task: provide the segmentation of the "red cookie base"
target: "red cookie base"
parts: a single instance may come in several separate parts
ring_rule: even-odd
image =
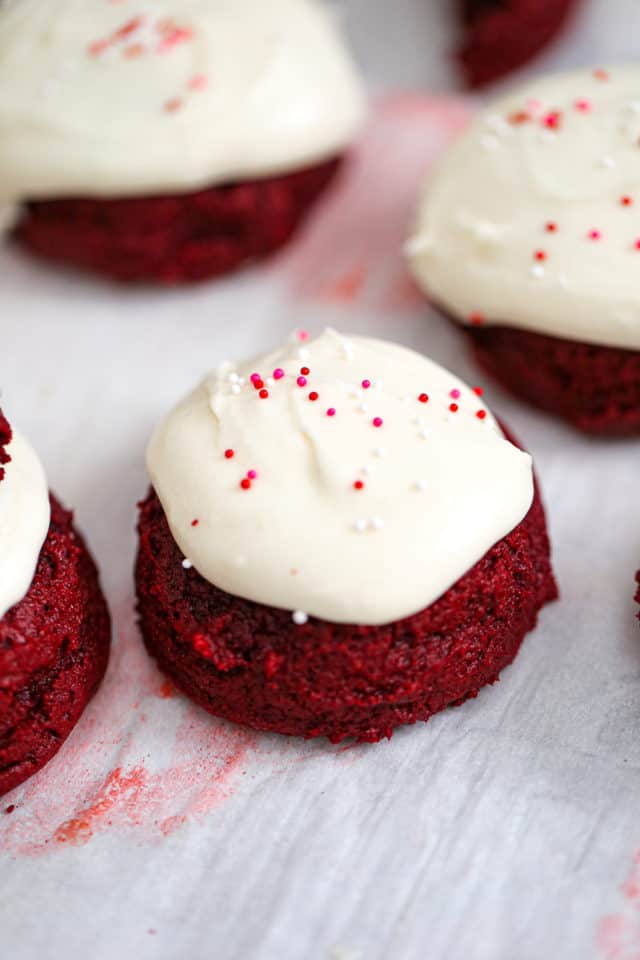
[[[510,392],[537,407],[565,419],[584,432],[609,436],[627,436],[640,434],[640,351],[626,350],[570,341],[505,326],[464,327],[473,344],[476,358],[483,369]]]
[[[539,609],[557,596],[543,509],[538,493],[526,518],[434,604],[415,615],[382,627],[333,624],[311,617],[305,626],[293,625],[291,613],[235,597],[209,584],[193,569],[183,570],[181,553],[172,537],[161,505],[153,491],[140,506],[139,545],[136,572],[140,625],[147,648],[159,665],[186,694],[211,713],[257,729],[307,737],[327,736],[334,743],[350,736],[369,743],[391,736],[394,727],[426,720],[445,707],[475,696],[484,684],[496,682],[501,671],[513,660],[526,634],[535,626]]]
[[[458,0],[465,31],[463,47],[457,54],[469,87],[479,87],[494,81],[523,65],[539,53],[561,31],[579,0]]]
[[[0,796],[23,782],[47,763],[66,739],[99,685],[107,666],[110,642],[110,620],[94,563],[82,539],[73,527],[72,516],[52,496],[50,529],[42,549],[33,582],[27,595],[0,620]]]
[[[43,258],[83,268],[121,282],[143,282],[171,285],[199,282],[231,272],[246,262],[267,256],[287,242],[312,204],[334,176],[340,165],[340,159],[334,159],[288,175],[212,188],[186,194],[115,199],[75,198],[29,202],[14,233],[18,242]]]

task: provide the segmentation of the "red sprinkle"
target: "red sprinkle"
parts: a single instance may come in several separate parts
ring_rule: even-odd
[[[454,413],[458,411],[459,409],[458,404],[452,402],[449,406],[449,410]]]
[[[313,402],[317,401],[319,399],[319,395],[316,391],[312,391],[309,395],[309,400]]]
[[[477,411],[476,416],[479,420],[483,420],[487,417],[486,411],[481,409]]]
[[[508,120],[512,125],[518,125],[526,123],[531,120],[531,116],[528,112],[523,110],[519,110],[514,112],[509,115]]]
[[[225,450],[224,455],[226,459],[231,459],[234,457],[235,453],[233,449],[229,448]]]
[[[636,250],[640,250],[640,238],[636,240],[634,245]]]
[[[626,206],[630,206],[633,204],[633,200],[631,196],[625,195],[626,196],[622,196],[620,201],[621,205]]]
[[[534,259],[538,261],[545,261],[547,258],[547,253],[543,250],[539,249],[534,252]]]
[[[265,399],[269,397],[269,391],[266,389],[261,389],[259,392],[259,396],[261,399]]]
[[[372,421],[372,425],[377,428],[380,428],[383,424],[383,419],[380,417],[374,417]]]
[[[424,393],[421,393],[418,397],[419,402],[427,404],[426,403],[428,402],[429,398],[428,394]]]
[[[546,114],[543,118],[543,125],[549,129],[556,130],[560,129],[562,119],[562,115],[560,111],[554,110]]]
[[[310,374],[310,370],[307,366],[303,366],[300,370],[300,374],[304,376],[308,376]]]
[[[191,525],[192,527],[196,527],[199,525],[199,521],[198,519],[194,519],[193,521],[192,519]]]
[[[545,230],[550,233],[554,233],[557,232],[558,228],[557,224],[552,221],[548,221],[545,226]]]
[[[469,319],[470,324],[474,326],[482,326],[485,322],[485,317],[481,312],[477,311],[470,314]]]
[[[252,382],[255,389],[258,390],[262,389],[264,386],[264,382],[259,376],[258,378],[254,380],[252,378]]]
[[[477,386],[473,388],[474,395],[475,394],[479,397],[483,396],[484,391],[482,387],[478,386]]]
[[[244,490],[249,490],[251,487],[251,481],[247,476],[240,481],[240,487]]]
[[[353,485],[354,489],[358,490],[362,490],[364,487],[364,482],[360,480],[356,480]]]

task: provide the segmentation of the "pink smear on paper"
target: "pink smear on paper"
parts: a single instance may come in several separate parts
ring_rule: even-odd
[[[409,276],[403,252],[404,245],[410,234],[420,191],[431,168],[446,147],[467,125],[472,115],[470,103],[463,99],[443,99],[410,94],[383,97],[373,105],[371,118],[361,142],[351,153],[335,187],[329,192],[289,253],[279,261],[279,268],[284,270],[287,285],[295,298],[349,306],[354,304],[388,312],[420,309],[425,300]]]
[[[597,933],[597,944],[604,960],[640,960],[640,850],[634,855],[629,873],[621,888],[623,902],[619,911],[602,917],[598,924]]]
[[[3,809],[12,804],[16,805],[11,815],[0,815],[0,850],[15,854],[36,854],[70,845],[81,846],[109,828],[142,829],[147,839],[161,839],[189,821],[198,821],[232,796],[235,776],[241,772],[258,735],[213,718],[181,696],[159,672],[143,648],[129,603],[119,618],[121,625],[106,680],[68,741],[45,769],[3,800]]]

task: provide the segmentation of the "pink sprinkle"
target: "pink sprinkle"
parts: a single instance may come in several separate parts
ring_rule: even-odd
[[[554,110],[556,111],[551,111],[544,116],[542,121],[544,126],[553,130],[558,130],[561,125],[562,116],[560,111]]]
[[[640,238],[638,238],[635,242],[635,249],[640,250]]]
[[[367,379],[363,379],[361,385],[363,389],[369,389],[371,386],[371,381]]]
[[[383,419],[380,417],[375,417],[372,422],[373,426],[377,428],[380,428],[383,424]]]
[[[307,384],[307,380],[305,376],[299,376],[296,381],[298,386],[301,387],[305,387]]]
[[[191,78],[189,82],[189,88],[195,91],[199,91],[205,89],[208,85],[208,77],[203,74],[198,74]]]
[[[256,470],[252,469],[247,472],[247,477],[251,480],[257,479],[258,474]]]
[[[592,109],[592,105],[590,101],[586,99],[579,99],[574,102],[575,109],[581,112],[588,112]]]
[[[279,380],[283,378],[285,374],[284,370],[280,368],[276,368],[273,372],[273,377],[275,380]]]
[[[336,413],[336,412],[335,408],[331,407],[327,409],[326,414],[329,417],[334,417]]]
[[[299,330],[297,333],[297,337],[299,341],[304,342],[308,340],[309,339],[309,335],[308,331],[304,330]]]
[[[602,234],[600,230],[594,229],[589,231],[588,238],[594,241],[598,241],[602,238]]]
[[[450,392],[450,396],[454,399],[458,399],[461,395],[461,393],[459,389],[452,389]]]
[[[260,375],[257,373],[252,373],[250,377],[250,381],[254,384],[258,381],[262,380],[261,379]]]

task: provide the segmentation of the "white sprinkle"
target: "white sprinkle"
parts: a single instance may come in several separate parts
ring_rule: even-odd
[[[371,468],[366,465],[361,468],[359,472],[364,476],[369,476],[371,473]]]
[[[375,457],[380,459],[384,457],[386,452],[384,447],[377,447],[373,450],[373,454]]]
[[[235,372],[231,372],[229,375],[229,380],[232,384],[236,384],[239,383],[240,379],[239,375]]]
[[[353,388],[355,389],[351,390],[349,396],[354,399],[359,399],[363,396],[363,391],[359,388]]]
[[[244,386],[246,383],[246,378],[242,377],[240,377],[238,381],[238,383],[242,386]]]
[[[425,481],[423,480],[417,480],[414,485],[415,489],[418,491],[422,492],[426,490],[427,489],[427,485]]]
[[[302,611],[298,610],[292,613],[292,618],[293,622],[297,625],[305,625],[308,621],[308,614]]]
[[[270,387],[274,387],[275,381],[273,377],[267,377],[266,380],[266,385]]]
[[[363,519],[359,519],[354,522],[353,528],[356,532],[360,533],[365,531],[367,527],[367,522]]]
[[[429,435],[429,433],[427,429],[423,428],[419,430],[418,435],[421,439],[428,439]]]
[[[614,158],[610,155],[604,155],[601,160],[600,163],[602,167],[608,169],[612,169],[616,167],[616,162]]]
[[[306,348],[300,348],[298,351],[298,358],[302,361],[307,361],[310,357],[310,351]]]
[[[629,103],[629,108],[632,112],[636,113],[640,113],[640,100],[634,100]]]
[[[491,114],[486,117],[486,124],[488,128],[498,135],[507,135],[512,133],[512,129],[504,118],[497,114]]]
[[[231,386],[231,391],[233,395],[239,395],[241,392],[241,388],[239,384],[235,383]]]
[[[193,566],[193,562],[186,558],[182,560],[182,567],[186,570],[190,570]]]
[[[384,525],[382,518],[378,516],[374,516],[370,521],[370,527],[375,530],[380,530]]]
[[[368,410],[368,406],[366,403],[362,402],[357,405],[357,409],[359,412],[366,413]]]
[[[499,141],[494,135],[486,134],[480,137],[480,145],[485,149],[490,150],[497,149]]]
[[[532,276],[538,279],[544,278],[545,273],[545,268],[541,265],[537,264],[532,266],[530,271]]]

